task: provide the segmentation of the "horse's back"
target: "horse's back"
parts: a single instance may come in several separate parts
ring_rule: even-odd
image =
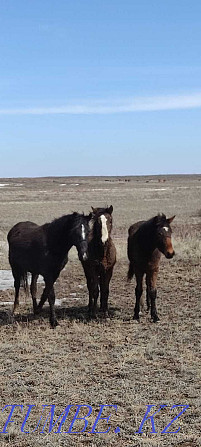
[[[133,224],[129,227],[128,232],[129,237],[131,237],[136,233],[139,228],[145,221],[139,221]]]
[[[9,261],[12,268],[19,268],[17,269],[24,272],[28,271],[32,273],[41,273],[40,268],[41,260],[43,259],[45,250],[45,234],[43,230],[43,226],[39,226],[32,222],[28,221],[26,222],[20,222],[15,225],[9,232],[7,237],[9,245]]]
[[[7,236],[7,239],[10,245],[13,242],[11,241],[19,240],[27,235],[31,234],[34,229],[38,228],[38,225],[30,221],[25,221],[27,222],[19,222],[12,227],[9,232]]]

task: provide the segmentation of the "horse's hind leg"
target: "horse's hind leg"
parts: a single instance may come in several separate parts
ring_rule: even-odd
[[[19,306],[19,296],[20,282],[21,278],[20,274],[17,273],[13,271],[14,281],[15,294],[15,298],[13,310],[13,314],[16,313],[17,310]]]
[[[31,297],[32,295],[33,308],[34,314],[37,313],[37,303],[36,299],[37,287],[37,283],[38,275],[36,274],[32,274],[32,278],[30,287]]]
[[[139,272],[135,272],[136,280],[137,284],[136,285],[135,291],[136,301],[134,311],[134,315],[133,319],[139,321],[140,302],[140,299],[142,295],[143,289],[142,285],[143,277],[143,273]]]
[[[146,281],[147,283],[148,293],[151,304],[151,317],[153,321],[154,322],[160,321],[159,320],[159,318],[157,314],[156,303],[157,292],[156,285],[157,278],[158,274],[158,270],[156,270],[147,273]]]
[[[149,312],[151,303],[150,294],[149,283],[148,285],[147,275],[146,277],[146,298],[147,308],[147,312]]]

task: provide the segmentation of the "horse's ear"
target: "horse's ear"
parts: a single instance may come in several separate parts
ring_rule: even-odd
[[[154,222],[156,225],[160,225],[159,226],[164,224],[167,220],[166,221],[166,217],[164,213],[157,213],[159,214],[155,216],[154,218]]]
[[[175,215],[173,216],[172,217],[167,219],[167,221],[169,224],[173,221],[176,216]]]
[[[91,207],[93,214],[96,214],[97,210],[97,208],[95,208],[91,206]]]
[[[157,224],[160,222],[160,218],[159,214],[155,216],[154,219],[154,223]]]
[[[113,210],[113,206],[111,205],[107,210],[110,215],[112,214]]]

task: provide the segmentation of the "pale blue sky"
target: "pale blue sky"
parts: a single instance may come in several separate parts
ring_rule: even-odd
[[[0,177],[25,176],[71,175],[125,175],[183,173],[201,173],[201,2],[197,0],[123,0],[1,0],[0,5]]]

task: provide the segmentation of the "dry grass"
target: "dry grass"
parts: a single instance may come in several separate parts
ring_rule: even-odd
[[[109,182],[104,179],[59,179],[25,180],[22,188],[11,186],[0,190],[1,199],[0,212],[1,268],[7,268],[6,231],[19,220],[31,219],[37,222],[43,222],[75,209],[87,212],[91,205],[103,205],[112,203],[114,207],[114,238],[118,251],[118,260],[111,285],[110,304],[110,319],[91,322],[87,319],[87,305],[88,299],[84,276],[74,250],[70,257],[70,262],[56,283],[56,297],[66,299],[66,304],[56,308],[60,325],[53,331],[49,326],[47,306],[39,318],[33,318],[31,302],[21,293],[20,314],[13,319],[10,306],[1,306],[0,311],[1,337],[1,374],[0,378],[1,408],[7,404],[18,403],[26,406],[31,403],[36,406],[27,423],[26,429],[32,431],[37,424],[44,404],[56,404],[55,421],[68,404],[87,404],[94,407],[87,431],[90,431],[101,404],[117,404],[117,413],[113,409],[110,423],[111,429],[108,434],[90,434],[76,435],[48,433],[47,427],[44,434],[39,433],[44,424],[46,412],[38,430],[29,434],[20,434],[20,428],[25,414],[16,409],[7,435],[2,435],[2,447],[65,446],[134,446],[145,447],[172,446],[191,447],[200,445],[200,345],[199,307],[200,291],[200,217],[194,214],[199,207],[200,177],[170,177],[161,185],[156,178],[132,179],[128,182],[116,180]],[[143,314],[140,325],[132,320],[133,310],[134,284],[126,284],[127,263],[126,254],[127,227],[137,219],[150,217],[160,210],[169,215],[178,214],[173,228],[177,256],[170,262],[163,258],[158,283],[158,311],[161,321],[157,324],[152,324],[148,315]],[[154,420],[158,433],[151,435],[149,421],[144,426],[144,433],[140,435],[135,434],[145,413],[147,404],[167,404],[168,408],[161,411]],[[190,404],[189,408],[172,427],[172,432],[181,426],[179,434],[159,434],[175,414],[170,408],[174,404]],[[0,292],[0,301],[13,301],[13,290]],[[74,407],[64,425],[66,432],[75,411]],[[2,430],[6,417],[4,413],[0,415],[0,430]],[[107,424],[102,422],[99,427],[103,430],[107,430]],[[118,435],[114,431],[118,425],[121,429]],[[74,428],[80,430],[80,425],[78,421]],[[68,183],[65,188],[59,183]],[[81,183],[77,187],[71,183]],[[156,191],[164,187],[166,191]],[[39,284],[39,293],[43,287]],[[106,410],[103,416],[110,414]]]

